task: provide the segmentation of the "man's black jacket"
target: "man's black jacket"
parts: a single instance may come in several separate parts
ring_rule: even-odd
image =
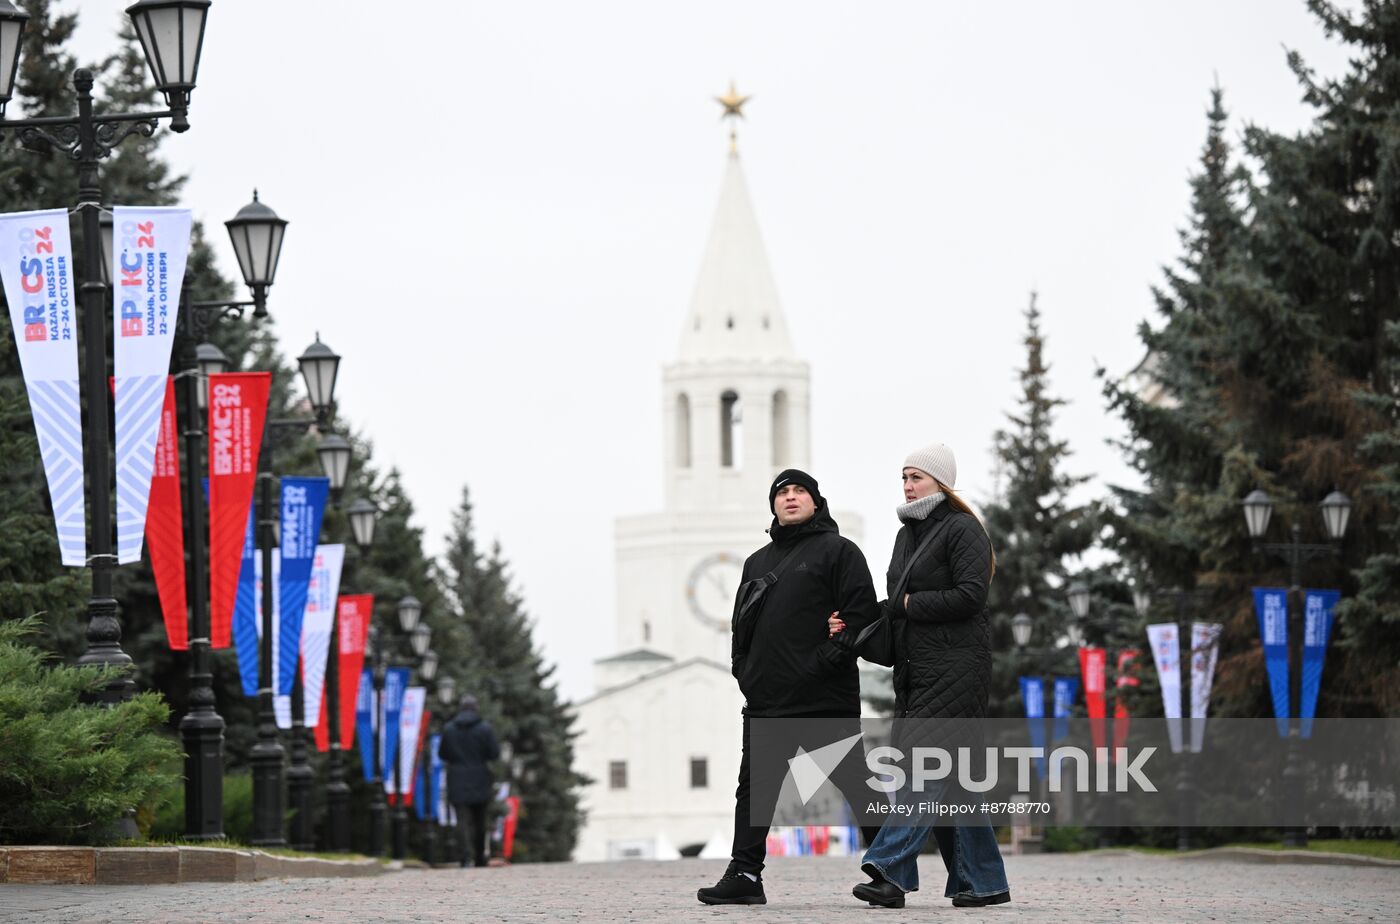
[[[859,679],[855,656],[848,645],[828,639],[827,618],[838,610],[852,637],[878,614],[872,578],[864,556],[854,543],[841,536],[824,500],[811,519],[794,526],[780,526],[775,519],[768,532],[773,541],[745,561],[741,584],[771,572],[794,547],[798,551],[764,596],[747,650],[740,649],[736,635],[732,651],[732,670],[745,697],[749,716],[779,716],[808,713],[856,716],[860,713]]]

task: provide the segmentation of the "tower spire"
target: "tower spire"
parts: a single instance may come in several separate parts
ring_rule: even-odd
[[[751,95],[740,96],[737,92],[735,82],[731,79],[728,91],[724,96],[713,97],[725,108],[720,119],[725,120],[730,120],[730,154],[737,154],[737,130],[736,121],[745,117],[742,111],[742,106],[751,99]]]

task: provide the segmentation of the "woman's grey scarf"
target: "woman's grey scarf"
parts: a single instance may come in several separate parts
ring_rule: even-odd
[[[896,508],[896,512],[901,522],[907,523],[926,519],[938,505],[946,500],[946,494],[942,492],[936,492],[911,502],[900,505]]]

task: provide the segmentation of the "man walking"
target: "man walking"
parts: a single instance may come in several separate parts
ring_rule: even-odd
[[[716,885],[698,890],[697,898],[705,904],[766,904],[761,876],[775,791],[754,793],[750,739],[751,718],[836,719],[832,730],[858,734],[860,709],[859,680],[855,654],[844,637],[828,638],[827,619],[835,611],[856,634],[879,614],[869,567],[858,547],[841,535],[814,478],[798,469],[782,471],[770,486],[771,542],[746,559],[735,607],[732,670],[745,697],[742,754],[738,780],[731,864]],[[854,748],[831,776],[860,820],[866,816],[870,793],[864,782],[863,748]],[[784,776],[785,765],[759,768],[764,782]],[[879,827],[861,826],[868,844]]]
[[[487,865],[487,843],[486,810],[494,795],[490,762],[499,758],[500,750],[494,730],[479,714],[478,701],[474,696],[466,695],[461,698],[458,714],[444,727],[439,753],[447,765],[447,793],[456,813],[463,850],[461,866],[465,867],[473,863],[480,868]]]

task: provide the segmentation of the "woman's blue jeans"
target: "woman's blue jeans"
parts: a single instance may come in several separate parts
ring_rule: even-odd
[[[942,787],[936,785],[916,794],[906,787],[898,792],[897,799],[913,807],[910,816],[895,816],[884,825],[863,856],[862,869],[871,874],[875,872],[905,892],[917,891],[919,887],[917,859],[931,831],[937,840],[940,853],[948,873],[945,896],[987,897],[1009,890],[1002,859],[993,829],[989,824],[927,827],[926,823],[932,816],[932,811],[920,810],[919,805],[937,802],[942,794]]]

